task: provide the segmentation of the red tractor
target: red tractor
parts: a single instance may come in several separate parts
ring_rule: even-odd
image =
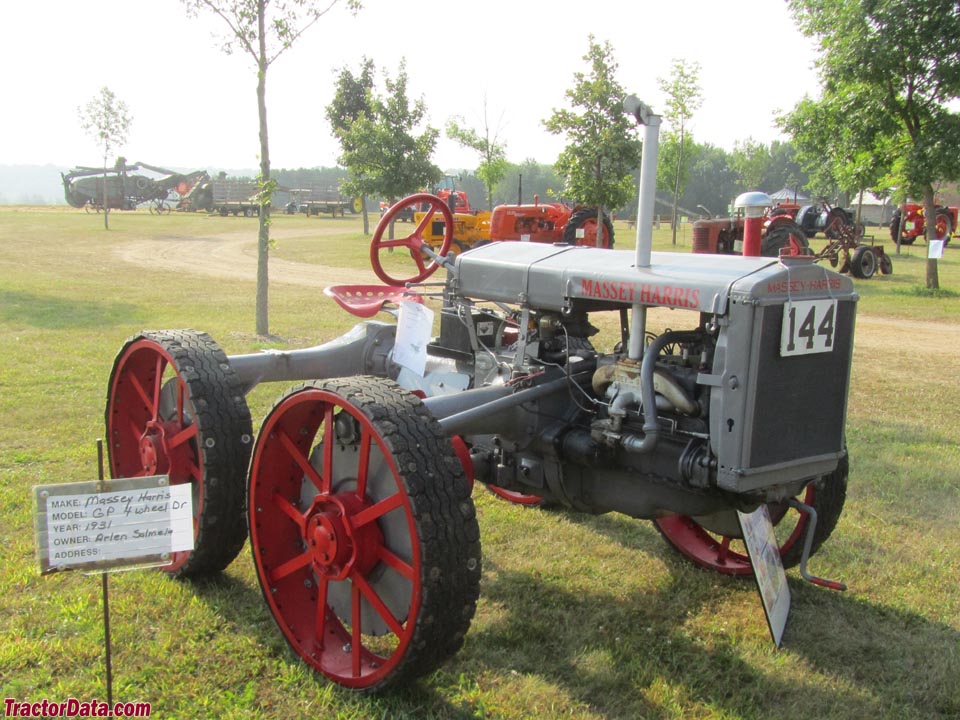
[[[746,219],[740,214],[732,217],[716,218],[695,221],[693,225],[692,249],[694,253],[717,254],[742,254]],[[804,255],[809,245],[807,234],[792,218],[789,213],[771,214],[764,218],[760,254],[766,257],[778,257],[783,249],[787,250],[786,255]]]
[[[904,245],[912,245],[917,238],[925,236],[924,208],[922,204],[912,203],[904,203],[894,211],[889,227],[892,241],[897,242],[898,229],[902,218],[903,224],[900,236],[900,243]],[[935,210],[936,228],[936,236],[940,239],[945,239],[945,244],[949,242],[953,232],[958,228],[958,208],[937,205]]]

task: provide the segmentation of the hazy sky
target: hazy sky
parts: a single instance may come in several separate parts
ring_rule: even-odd
[[[734,142],[751,137],[764,143],[780,137],[772,121],[776,111],[789,109],[806,94],[818,95],[813,44],[794,28],[784,0],[677,0],[662,2],[611,0],[541,2],[494,0],[441,3],[418,0],[364,0],[364,9],[355,17],[337,6],[272,66],[267,77],[271,162],[275,169],[335,165],[338,149],[324,117],[338,69],[346,64],[356,71],[364,54],[395,76],[401,58],[406,57],[410,94],[424,97],[431,125],[442,129],[452,115],[462,115],[471,126],[482,128],[484,99],[492,127],[499,126],[511,162],[530,158],[552,164],[563,145],[562,139],[544,132],[541,121],[563,103],[576,71],[587,71],[588,34],[612,43],[622,85],[661,112],[665,103],[656,79],[668,76],[673,57],[699,62],[703,104],[691,127],[697,140],[732,149]],[[5,2],[0,31],[0,58],[5,76],[0,128],[0,164],[100,165],[99,146],[81,131],[77,110],[106,86],[128,105],[134,123],[122,153],[129,159],[167,167],[196,169],[257,167],[258,145],[254,65],[245,55],[224,55],[217,37],[227,25],[210,15],[189,19],[180,0],[12,0]],[[477,156],[442,138],[433,159],[443,169],[476,167]]]

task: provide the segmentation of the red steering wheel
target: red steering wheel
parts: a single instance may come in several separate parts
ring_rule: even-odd
[[[439,266],[435,259],[425,264],[425,259],[430,258],[421,250],[429,245],[423,238],[423,231],[430,226],[435,214],[439,211],[443,218],[445,227],[441,246],[435,253],[443,258],[452,244],[454,217],[447,204],[437,196],[426,193],[419,193],[407,197],[395,204],[384,214],[376,227],[370,248],[370,257],[373,270],[381,280],[393,286],[402,286],[408,283],[421,282],[434,273]],[[407,278],[397,278],[390,275],[385,271],[380,261],[380,253],[384,248],[406,247],[419,272]],[[410,235],[402,239],[384,240],[383,236],[387,229],[403,210],[422,205],[426,207],[423,216]]]

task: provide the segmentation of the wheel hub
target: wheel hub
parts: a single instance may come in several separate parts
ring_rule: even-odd
[[[166,434],[163,424],[154,421],[150,421],[146,424],[143,435],[139,438],[139,451],[142,468],[147,475],[158,475],[167,474],[170,466],[166,443]]]
[[[334,581],[343,581],[353,570],[365,575],[378,563],[383,543],[383,534],[375,521],[356,528],[351,520],[370,505],[350,492],[337,495],[319,495],[315,498],[304,527],[304,542],[312,554],[312,563],[317,572]]]

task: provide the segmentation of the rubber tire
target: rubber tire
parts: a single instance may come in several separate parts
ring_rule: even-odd
[[[949,212],[943,211],[939,211],[935,214],[937,225],[939,225],[941,220],[945,223],[945,231],[943,235],[945,240],[944,247],[948,245],[954,231],[952,217]]]
[[[833,473],[822,477],[813,484],[814,496],[814,506],[817,512],[817,523],[813,536],[810,553],[812,557],[830,536],[836,527],[844,507],[848,482],[849,466],[848,456],[844,454]],[[781,553],[781,559],[785,568],[793,567],[799,564],[802,556],[803,541],[793,543],[786,551]]]
[[[871,247],[866,245],[860,245],[853,252],[850,263],[850,274],[859,279],[869,279],[876,273],[878,264],[876,255]]]
[[[339,685],[363,692],[377,692],[394,685],[402,686],[431,672],[460,649],[477,606],[481,573],[480,535],[476,512],[462,467],[452,445],[419,397],[382,378],[358,376],[298,385],[283,395],[268,415],[256,443],[249,481],[249,518],[256,571],[267,604],[289,645],[307,664]],[[300,402],[311,403],[315,401],[302,393],[316,394],[318,407],[332,398],[360,413],[375,435],[369,443],[382,443],[397,467],[392,479],[407,502],[398,508],[414,524],[419,555],[411,560],[420,592],[417,617],[401,620],[415,625],[404,648],[395,648],[382,664],[373,656],[366,656],[368,675],[344,677],[325,670],[320,663],[328,654],[339,654],[343,638],[351,638],[328,602],[323,631],[327,646],[317,650],[313,642],[299,641],[303,634],[312,639],[316,632],[316,607],[302,609],[311,602],[310,579],[318,583],[313,565],[301,567],[286,588],[264,576],[268,569],[304,550],[288,547],[283,541],[297,536],[288,517],[275,508],[274,496],[282,488],[300,501],[303,471],[282,461],[265,467],[276,450],[283,414]],[[320,419],[306,419],[295,440],[297,451],[309,457],[319,435]],[[260,496],[260,472],[263,476],[265,499]],[[381,565],[376,565],[362,577],[369,578]],[[363,445],[358,438],[344,444]],[[415,589],[411,591],[411,605],[415,604]],[[295,618],[297,627],[287,622]],[[304,627],[312,619],[313,627]]]
[[[827,239],[833,240],[840,238],[840,233],[833,230],[835,223],[839,229],[853,224],[852,220],[845,210],[841,208],[835,207],[830,210],[825,220],[824,234]]]
[[[595,226],[598,213],[597,208],[582,208],[572,213],[564,228],[562,236],[562,241],[567,244],[574,245],[582,245],[576,235],[576,231],[586,223],[592,220]],[[602,247],[606,249],[613,249],[614,245],[614,230],[609,215],[604,214],[603,223],[604,230],[609,239],[609,243],[590,247]]]
[[[797,245],[805,251],[809,246],[809,240],[798,224],[785,222],[779,223],[769,230],[762,240],[761,245],[761,256],[777,258],[781,249],[790,245],[790,238],[793,237]]]
[[[884,275],[888,275],[892,274],[893,270],[893,265],[892,260],[888,254],[885,253],[881,256],[880,256],[878,264],[880,272]]]
[[[134,400],[123,407],[119,396],[125,376],[136,369],[136,353],[144,353],[145,360],[153,351],[158,358],[164,356],[183,382],[197,428],[197,436],[191,448],[196,467],[200,469],[202,493],[195,493],[194,514],[196,529],[194,551],[175,559],[175,566],[164,569],[174,577],[201,577],[219,573],[233,561],[244,545],[247,535],[244,507],[247,468],[252,446],[251,418],[240,382],[223,351],[208,334],[191,330],[144,331],[128,339],[116,357],[108,388],[105,418],[111,478],[134,477],[147,474],[139,461],[138,437],[131,437],[131,411],[142,419],[144,408]],[[187,481],[171,474],[171,484]]]

